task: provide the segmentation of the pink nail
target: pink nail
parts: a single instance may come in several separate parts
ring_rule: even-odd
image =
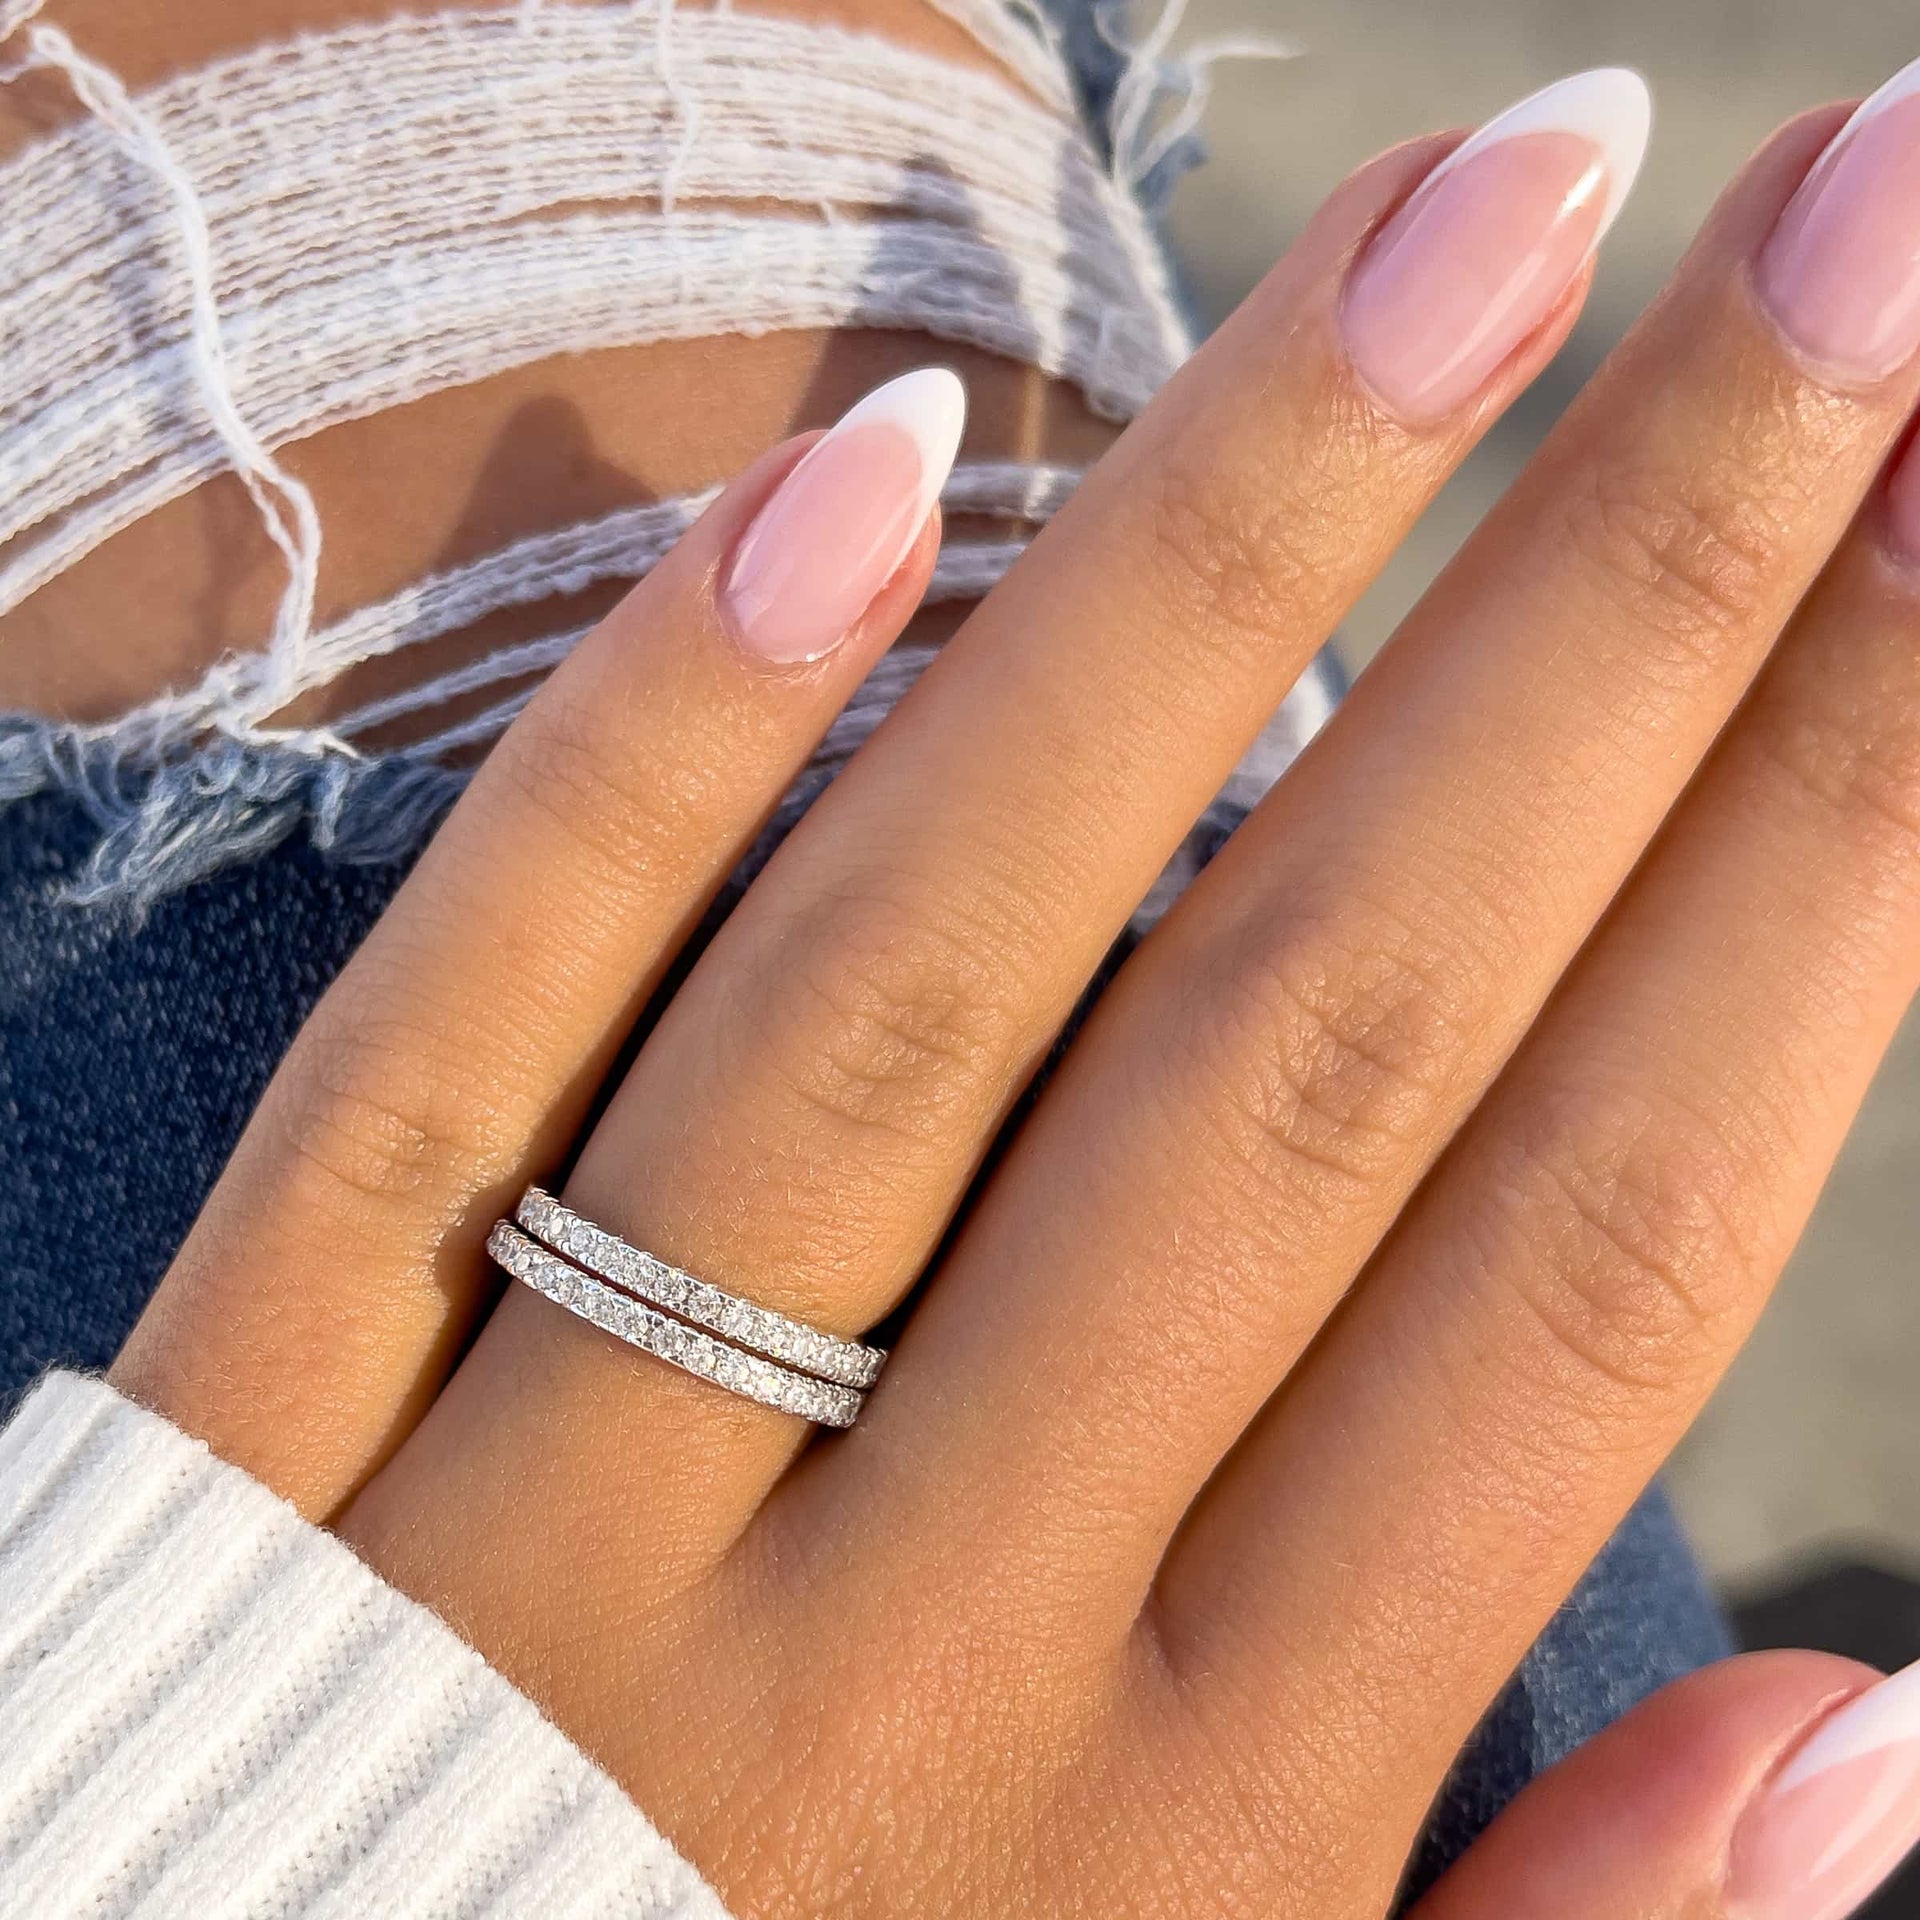
[[[951,470],[964,426],[966,403],[962,381],[947,368],[926,368],[901,376],[868,394],[809,450],[770,497],[742,537],[719,597],[723,617],[743,649],[768,661],[789,664],[820,659],[843,641],[911,551]]]
[[[1729,1912],[1740,1920],[1844,1920],[1887,1880],[1920,1838],[1920,1666],[1914,1666],[1872,1688],[1824,1721],[1742,1816],[1734,1838],[1727,1885]]]
[[[1757,286],[1784,333],[1807,357],[1845,382],[1874,382],[1892,375],[1920,349],[1920,62],[1915,62],[1868,100],[1829,145],[1786,210],[1756,265]]]
[[[1493,374],[1553,313],[1619,213],[1645,156],[1652,106],[1644,80],[1625,69],[1600,69],[1558,82],[1492,121],[1441,164],[1378,235],[1353,273],[1344,301],[1343,325],[1352,362],[1373,393],[1396,415],[1415,425],[1437,422],[1473,400]]]

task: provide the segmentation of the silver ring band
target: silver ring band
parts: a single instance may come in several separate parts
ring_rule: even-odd
[[[594,1326],[687,1372],[749,1399],[827,1427],[844,1428],[853,1424],[865,1401],[862,1393],[834,1383],[811,1378],[730,1345],[622,1293],[530,1238],[504,1219],[494,1226],[487,1244],[489,1255],[509,1274]]]
[[[516,1220],[527,1232],[593,1274],[636,1296],[739,1347],[816,1378],[863,1391],[875,1384],[887,1357],[884,1350],[840,1338],[719,1289],[637,1248],[573,1212],[537,1186],[527,1189],[516,1210]]]

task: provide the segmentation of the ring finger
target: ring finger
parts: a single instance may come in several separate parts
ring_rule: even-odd
[[[1372,229],[1435,169],[1435,142],[1371,165],[1336,196],[1281,267],[1128,433],[778,854],[673,1001],[581,1158],[566,1193],[578,1211],[708,1281],[847,1335],[893,1307],[929,1258],[994,1131],[1128,916],[1281,697],[1476,436],[1565,337],[1600,233],[1624,194],[1644,143],[1644,91],[1617,76],[1573,87],[1474,148],[1431,192],[1455,228],[1427,245],[1428,270],[1387,291],[1362,348],[1339,310],[1347,268]],[[623,1560],[602,1577],[640,1595],[709,1560],[737,1535],[802,1438],[801,1425],[646,1361],[516,1289],[384,1483],[361,1504],[355,1525],[376,1536],[407,1506],[408,1475],[427,1473],[469,1515],[492,1513],[498,1459],[511,1456],[520,1483],[551,1490],[509,1522],[576,1529],[551,1545],[556,1565],[590,1550]],[[573,1436],[589,1420],[607,1457],[649,1460],[647,1489],[586,1484]]]

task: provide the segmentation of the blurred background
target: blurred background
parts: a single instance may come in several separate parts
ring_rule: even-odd
[[[1475,123],[1550,80],[1590,64],[1632,64],[1653,82],[1657,125],[1646,174],[1605,254],[1594,299],[1571,349],[1493,435],[1354,618],[1341,645],[1359,670],[1660,284],[1731,173],[1775,125],[1809,104],[1868,93],[1920,52],[1920,8],[1911,0],[1358,0],[1192,0],[1184,34],[1262,31],[1292,40],[1301,52],[1287,63],[1228,63],[1218,69],[1205,125],[1213,160],[1179,187],[1171,210],[1175,241],[1205,309],[1217,318],[1248,290],[1334,183],[1368,154],[1420,131]],[[1888,1065],[1766,1322],[1672,1468],[1669,1488],[1751,1644],[1820,1644],[1891,1666],[1920,1655],[1920,1019],[1913,1021]],[[1878,1915],[1920,1916],[1920,1876],[1912,1875]]]

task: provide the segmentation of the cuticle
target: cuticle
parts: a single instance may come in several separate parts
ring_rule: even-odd
[[[1882,1680],[1876,1677],[1851,1688],[1837,1688],[1823,1699],[1814,1711],[1788,1738],[1771,1758],[1766,1770],[1746,1804],[1749,1808],[1764,1797],[1803,1749],[1838,1713],[1875,1690]]]
[[[1885,374],[1863,378],[1821,361],[1794,340],[1776,314],[1759,285],[1759,267],[1766,248],[1764,244],[1741,261],[1738,278],[1747,304],[1795,370],[1824,392],[1839,399],[1869,403],[1915,368],[1913,356]]]
[[[1731,1904],[1735,1856],[1750,1815],[1768,1800],[1781,1777],[1796,1757],[1837,1713],[1872,1691],[1877,1682],[1870,1681],[1853,1688],[1837,1688],[1825,1696],[1768,1757],[1765,1765],[1740,1803],[1725,1836],[1718,1876],[1719,1890],[1730,1914],[1735,1911]]]

